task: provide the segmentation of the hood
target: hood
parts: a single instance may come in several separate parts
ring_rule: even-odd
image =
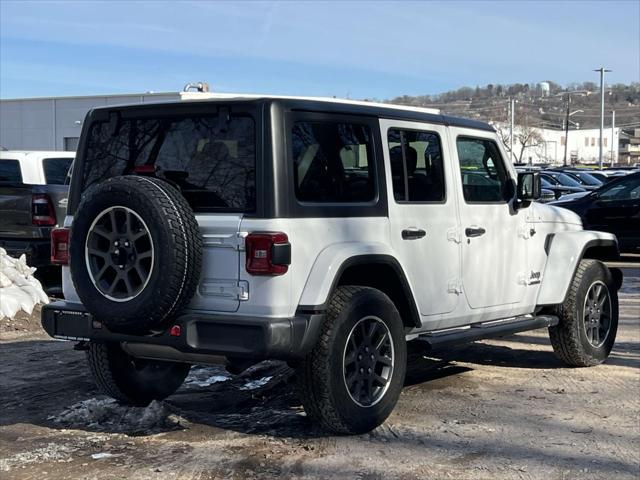
[[[582,227],[582,222],[579,216],[575,213],[559,206],[547,204],[532,203],[530,207],[531,211],[527,216],[529,221],[536,223],[550,223],[569,224]]]
[[[568,194],[562,195],[558,200],[553,202],[552,204],[554,205],[575,200],[581,198],[585,197],[589,192],[587,191],[583,191],[585,192],[579,192]]]

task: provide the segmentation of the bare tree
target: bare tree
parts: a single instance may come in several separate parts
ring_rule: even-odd
[[[544,140],[539,130],[531,127],[520,127],[515,137],[520,144],[520,152],[518,156],[518,162],[522,162],[522,158],[524,154],[525,149],[533,147],[537,147],[543,144]]]

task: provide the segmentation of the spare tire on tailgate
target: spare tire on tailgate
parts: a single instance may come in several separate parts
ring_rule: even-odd
[[[143,333],[155,328],[163,328],[176,313],[186,306],[194,294],[199,283],[202,260],[202,241],[193,211],[179,191],[168,183],[151,177],[129,176],[118,176],[97,184],[86,191],[74,217],[70,245],[70,269],[76,292],[87,310],[97,319],[101,320],[110,330],[123,333]]]

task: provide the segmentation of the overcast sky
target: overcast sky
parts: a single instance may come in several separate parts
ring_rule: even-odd
[[[0,0],[0,98],[154,91],[177,91],[188,81],[208,81],[214,91],[347,96],[354,98],[389,98],[404,94],[431,94],[457,88],[495,83],[530,83],[548,79],[561,83],[599,79],[592,70],[603,65],[615,71],[607,78],[612,83],[640,81],[640,1],[595,1],[401,2],[171,2],[167,1],[57,2]]]

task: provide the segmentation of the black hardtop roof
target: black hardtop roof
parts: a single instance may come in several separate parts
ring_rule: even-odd
[[[424,111],[423,109],[400,106],[363,102],[348,102],[337,100],[288,97],[275,97],[263,96],[247,97],[240,96],[234,97],[195,99],[105,106],[92,109],[93,115],[100,116],[106,112],[126,110],[146,111],[164,106],[170,106],[179,110],[188,110],[190,106],[201,109],[213,103],[231,105],[236,104],[265,103],[276,104],[283,108],[296,111],[323,112],[353,115],[363,115],[376,117],[438,124],[494,132],[495,128],[485,122]]]

